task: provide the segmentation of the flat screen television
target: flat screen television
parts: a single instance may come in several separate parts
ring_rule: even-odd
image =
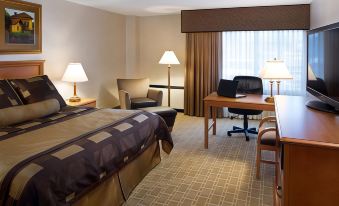
[[[308,58],[307,81],[307,91],[319,99],[307,102],[306,105],[314,109],[329,112],[338,113],[339,109],[339,23],[338,23],[316,29],[308,32]]]

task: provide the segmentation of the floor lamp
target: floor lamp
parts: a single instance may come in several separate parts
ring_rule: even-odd
[[[159,62],[159,64],[164,64],[168,65],[168,105],[170,108],[170,91],[171,87],[170,80],[170,75],[171,65],[174,64],[180,64],[180,63],[175,54],[173,51],[165,51],[165,52]]]
[[[287,68],[285,63],[283,61],[274,59],[273,61],[267,61],[264,67],[260,72],[260,77],[263,79],[268,79],[270,83],[270,96],[265,99],[265,101],[270,103],[274,103],[273,90],[273,84],[275,79],[277,83],[277,94],[280,95],[280,86],[281,80],[293,79],[292,75],[290,73]]]

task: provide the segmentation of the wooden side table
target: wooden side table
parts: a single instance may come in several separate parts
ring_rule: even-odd
[[[92,107],[96,107],[96,99],[92,98],[81,98],[81,101],[79,102],[69,102],[69,100],[66,100],[66,104],[69,106],[83,106]]]

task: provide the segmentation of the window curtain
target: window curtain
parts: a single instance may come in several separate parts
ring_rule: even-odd
[[[186,65],[185,88],[185,95],[184,114],[192,116],[204,116],[203,98],[210,94],[212,92],[216,91],[222,72],[222,32],[207,32],[205,33],[187,33],[186,50]],[[220,116],[221,112],[217,115]]]
[[[259,72],[267,60],[272,60],[276,58],[285,62],[288,69],[293,77],[293,80],[285,80],[281,82],[280,90],[280,94],[291,95],[305,95],[306,91],[306,79],[307,57],[307,33],[303,30],[281,30],[277,31],[249,31],[223,32],[223,60],[222,79],[232,79],[238,75],[244,75],[259,76]],[[264,94],[269,94],[269,83],[267,80],[263,80],[264,88]],[[275,82],[274,87],[274,94],[276,94],[277,87]],[[225,116],[231,116],[226,109],[225,111]],[[252,117],[252,119],[262,118],[259,116],[257,117]]]

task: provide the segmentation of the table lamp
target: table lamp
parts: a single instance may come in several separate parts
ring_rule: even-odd
[[[165,51],[165,52],[159,62],[159,64],[167,64],[168,66],[168,106],[170,106],[170,75],[171,64],[180,64],[180,63],[175,54],[173,51]]]
[[[73,82],[74,84],[74,96],[69,99],[70,102],[77,102],[81,101],[81,98],[77,96],[76,87],[76,83],[80,82],[84,82],[88,81],[87,75],[86,74],[81,64],[82,63],[69,63],[64,74],[62,78],[62,81],[69,82]]]
[[[281,81],[279,80],[288,79],[293,79],[293,78],[289,72],[284,61],[283,61],[275,59],[272,61],[267,61],[265,64],[264,68],[260,71],[260,75],[259,76],[263,79],[268,79],[270,84],[270,97],[266,97],[265,101],[270,103],[274,103],[273,90],[273,83],[275,79],[277,83],[277,93],[279,96],[280,92],[280,85]]]

